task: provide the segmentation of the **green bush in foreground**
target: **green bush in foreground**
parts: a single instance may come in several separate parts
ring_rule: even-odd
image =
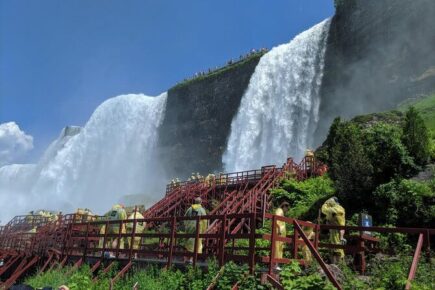
[[[131,290],[135,284],[141,289],[148,290],[171,290],[175,289],[186,290],[199,290],[206,289],[211,283],[219,270],[216,261],[209,261],[207,272],[199,268],[188,267],[184,272],[177,269],[171,269],[167,270],[152,266],[149,266],[143,269],[139,268],[134,268],[122,279],[117,282],[112,288],[118,290]],[[71,267],[67,267],[49,271],[27,278],[24,283],[35,288],[52,287],[56,289],[61,285],[66,285],[72,290],[109,290],[111,277],[114,277],[119,267],[114,267],[107,273],[99,272],[97,282],[93,282],[93,278],[89,265],[83,265],[80,269],[71,271]],[[231,289],[235,283],[239,282],[238,289],[270,289],[266,286],[260,284],[257,278],[249,274],[247,265],[238,265],[231,262],[225,265],[223,273],[216,282],[216,289]]]

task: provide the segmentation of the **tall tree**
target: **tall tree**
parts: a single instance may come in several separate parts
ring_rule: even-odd
[[[405,146],[410,154],[414,159],[415,163],[423,167],[428,161],[430,153],[430,143],[429,132],[422,118],[418,112],[415,108],[411,106],[406,113],[404,126],[403,129],[403,134],[402,141]]]
[[[350,122],[345,122],[338,125],[338,129],[335,136],[330,153],[330,172],[331,176],[336,182],[336,186],[340,196],[349,207],[353,205],[357,207],[366,206],[370,199],[370,195],[373,188],[373,180],[372,182],[373,168],[369,158],[366,153],[363,142],[362,133],[358,126]]]

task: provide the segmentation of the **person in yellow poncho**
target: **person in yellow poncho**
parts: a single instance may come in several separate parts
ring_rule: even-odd
[[[129,247],[131,247],[136,250],[140,248],[141,237],[135,237],[132,245],[131,242],[131,238],[127,238],[127,243]],[[142,221],[137,221],[139,222],[136,222],[135,234],[141,234],[143,233],[146,226],[146,223]],[[143,215],[138,211],[133,211],[128,218],[129,219],[127,220],[144,219]],[[127,233],[133,233],[134,222],[126,223],[126,227]]]
[[[339,203],[337,197],[332,197],[325,202],[322,206],[321,209],[322,214],[325,215],[326,223],[330,225],[345,226],[345,210]],[[330,229],[329,232],[329,239],[331,244],[341,245],[345,245],[346,241],[344,237],[345,230],[340,230]],[[344,257],[344,253],[343,249],[335,249],[332,251],[331,264],[338,264]]]
[[[302,252],[303,258],[307,265],[311,264],[312,260],[312,256],[311,252],[306,244],[305,243],[302,247]],[[304,233],[307,237],[309,240],[313,240],[315,236],[315,232],[314,232],[312,227],[304,227]]]
[[[127,219],[127,215],[123,205],[117,204],[112,207],[110,211],[105,214],[105,218],[108,220],[123,220]],[[124,245],[123,238],[118,242],[118,238],[106,238],[106,247],[108,246],[115,250],[119,242],[119,248],[124,250]],[[107,234],[118,234],[120,227],[119,222],[114,224],[110,224],[107,230]],[[104,235],[106,231],[106,227],[107,226],[103,225],[100,230],[100,234]],[[99,247],[103,249],[103,243],[104,237],[101,237],[99,243]],[[121,232],[122,234],[126,233],[125,224],[121,225]]]
[[[202,200],[199,196],[194,200],[194,204],[186,210],[185,216],[189,217],[202,216],[206,215],[206,210],[201,206]],[[186,233],[192,234],[196,233],[196,220],[188,220],[184,222]],[[192,253],[194,252],[195,244],[195,238],[189,238],[185,244],[186,250]],[[202,234],[207,230],[208,225],[207,220],[200,220],[199,225],[199,233]],[[201,237],[197,241],[197,247],[196,249],[198,254],[202,254],[203,245]],[[191,257],[185,262],[190,263],[193,263],[193,258]]]
[[[283,201],[275,211],[274,214],[278,216],[285,216],[285,215],[288,211],[290,207],[289,203],[287,201]],[[283,258],[284,248],[284,242],[280,241],[276,241],[274,246],[275,252],[274,258],[278,258],[279,259]],[[276,226],[276,234],[279,236],[285,237],[286,235],[286,223],[283,221],[277,221]],[[281,268],[277,264],[275,268],[277,271],[281,270]]]

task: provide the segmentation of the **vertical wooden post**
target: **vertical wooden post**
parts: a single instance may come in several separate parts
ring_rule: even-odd
[[[103,241],[102,256],[100,257],[105,258],[104,255],[107,250],[106,243],[107,245],[107,235],[109,224],[109,223],[107,220],[106,222],[104,234]]]
[[[196,230],[194,244],[194,253],[193,262],[193,266],[196,266],[196,264],[198,256],[198,245],[199,241],[200,223],[200,216],[196,216]]]
[[[171,267],[173,259],[173,250],[175,242],[176,224],[176,216],[173,216],[172,220],[171,231],[171,236],[169,246],[169,251],[167,263],[167,267],[168,269]]]
[[[293,242],[294,248],[293,246],[293,251],[292,255],[294,259],[297,259],[298,253],[298,240],[299,236],[298,235],[298,231],[296,229],[296,225],[295,227],[296,220],[294,220],[293,223]]]
[[[226,232],[227,214],[225,213],[222,218],[221,227],[220,244],[219,242],[220,247],[219,254],[219,266],[222,267],[225,263],[225,246]]]
[[[135,238],[137,223],[136,219],[137,215],[137,206],[135,207],[134,218],[132,232],[130,236],[129,251],[129,262],[131,261],[133,253],[133,248],[135,242]]]
[[[273,273],[273,269],[275,265],[274,261],[275,257],[275,243],[276,233],[276,217],[274,214],[272,217],[272,227],[271,240],[270,247],[271,245],[269,264],[269,275],[272,275]]]
[[[314,246],[317,250],[318,249],[320,234],[320,225],[318,224],[316,224],[314,228],[315,231]]]
[[[83,255],[83,262],[86,263],[86,261],[88,245],[89,227],[89,222],[87,222],[86,227],[85,241],[85,245]]]
[[[251,214],[250,219],[250,230],[249,249],[249,268],[250,274],[253,274],[255,270],[255,238],[256,232],[255,234],[256,228],[256,214],[255,212]]]

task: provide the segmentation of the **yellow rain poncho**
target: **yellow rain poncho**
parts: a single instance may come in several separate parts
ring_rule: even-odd
[[[141,237],[135,237],[134,240],[133,245],[131,245],[131,238],[127,238],[127,243],[130,248],[131,246],[136,250],[140,248]],[[138,221],[140,222],[136,222],[135,234],[141,234],[143,233],[146,226],[146,223],[142,221]],[[139,212],[133,212],[128,218],[128,220],[143,219],[143,215]],[[132,221],[131,223],[127,223],[126,228],[127,233],[133,233],[133,230],[134,224]]]
[[[185,216],[186,216],[190,217],[207,215],[205,209],[200,205],[202,204],[194,204],[186,210]],[[187,233],[192,234],[196,233],[196,221],[192,220],[187,220],[189,221],[185,221],[185,228]],[[195,238],[189,238],[186,243],[185,247],[186,247],[187,251],[191,252],[195,252],[194,251]],[[206,232],[207,228],[208,225],[207,220],[200,220],[199,225],[199,233],[202,234]],[[201,238],[200,238],[197,242],[197,253],[201,255],[203,247],[202,240]]]
[[[329,198],[322,206],[321,211],[326,217],[327,224],[331,225],[344,226],[345,224],[345,210],[340,204],[336,202],[334,198]],[[329,232],[329,239],[331,244],[335,244],[339,245],[341,243],[340,238],[340,231],[331,229]],[[340,256],[340,258],[344,258],[344,251],[341,249],[334,249],[334,254]]]
[[[283,258],[284,248],[284,242],[278,241],[276,241],[274,246],[275,248],[275,257],[273,258],[279,258],[279,259]],[[280,236],[286,237],[286,223],[283,221],[277,221],[276,226],[276,233]],[[284,212],[280,207],[276,209],[274,214],[278,216],[284,216]]]
[[[106,212],[105,217],[109,220],[127,220],[127,215],[125,210],[122,206],[117,204],[113,206],[111,210],[107,214]],[[109,224],[108,231],[107,229],[107,234],[119,234],[120,224],[118,223],[113,224]],[[118,238],[106,238],[106,247],[116,247],[117,242]],[[121,225],[121,233],[124,234],[126,233],[125,224]],[[100,234],[105,234],[106,228],[104,224],[100,230]],[[99,247],[102,248],[103,244],[104,237],[101,237],[99,241]],[[121,242],[119,246],[120,249],[124,249],[124,245],[123,238],[121,238]]]
[[[302,248],[302,254],[304,259],[307,264],[310,264],[312,261],[312,256],[311,252],[306,244],[304,244]],[[315,235],[315,234],[312,227],[306,227],[304,231],[305,234],[309,240],[313,240]]]

